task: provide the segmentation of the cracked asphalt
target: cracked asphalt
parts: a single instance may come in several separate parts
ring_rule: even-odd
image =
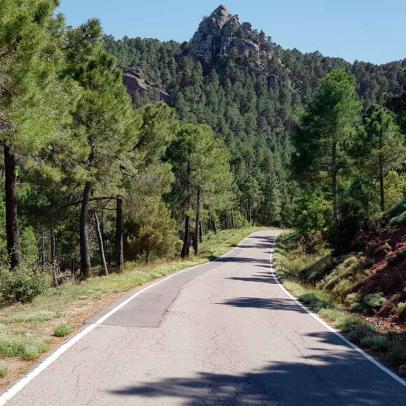
[[[146,405],[285,405],[291,406],[344,405],[406,405],[406,388],[366,359],[307,313],[284,292],[272,276],[269,265],[269,256],[274,245],[275,235],[272,231],[254,233],[222,259],[184,272],[152,288],[139,296],[112,316],[73,346],[14,397],[8,404],[17,406]]]

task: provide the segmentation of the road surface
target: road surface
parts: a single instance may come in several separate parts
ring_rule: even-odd
[[[16,406],[149,405],[285,405],[291,406],[380,405],[406,405],[406,388],[352,348],[310,315],[286,294],[271,274],[269,260],[275,235],[271,231],[255,233],[221,259],[181,273],[155,286],[141,294],[98,326],[69,349],[14,396],[7,404]]]

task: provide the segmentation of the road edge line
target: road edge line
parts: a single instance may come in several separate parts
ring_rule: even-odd
[[[256,232],[253,232],[242,240],[233,248],[221,256],[213,260],[190,267],[173,273],[139,290],[98,319],[93,323],[84,328],[66,342],[60,346],[52,353],[42,361],[32,370],[26,375],[20,379],[0,396],[0,406],[4,405],[15,396],[29,383],[57,360],[57,359],[78,342],[115,313],[120,310],[137,297],[152,288],[168,280],[193,269],[211,262],[216,262],[230,254],[233,250],[238,249],[239,245]]]
[[[320,318],[320,317],[309,309],[304,305],[293,295],[288,291],[280,281],[276,274],[275,269],[273,265],[273,252],[270,255],[270,272],[274,279],[282,290],[304,310],[311,316],[331,332],[338,336],[342,341],[361,355],[377,367],[399,383],[406,388],[406,381],[386,367],[366,352],[343,336],[340,332]],[[275,238],[275,243],[274,247],[276,247],[277,238]]]

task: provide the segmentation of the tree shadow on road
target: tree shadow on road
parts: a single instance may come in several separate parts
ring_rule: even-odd
[[[258,273],[250,277],[230,277],[226,279],[231,280],[245,282],[256,282],[274,284],[278,284],[278,283],[273,276],[273,275],[268,272],[258,272]]]
[[[134,404],[140,405],[148,399],[158,402],[159,398],[165,398],[161,404],[202,405],[241,405],[316,406],[367,406],[389,406],[400,405],[405,398],[406,392],[404,388],[353,351],[330,351],[314,356],[308,357],[296,362],[271,362],[264,368],[242,373],[229,374],[223,373],[197,372],[189,377],[174,377],[137,384],[113,390],[109,393],[125,397],[132,397]],[[332,333],[327,332],[320,340],[329,341],[334,338]]]
[[[306,311],[291,299],[287,298],[268,298],[246,297],[240,297],[227,300],[221,303],[216,304],[232,306],[239,308],[247,308],[262,309],[277,310],[292,311],[302,313],[306,313]]]

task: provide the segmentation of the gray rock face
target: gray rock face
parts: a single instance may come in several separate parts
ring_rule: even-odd
[[[258,32],[252,30],[251,25],[247,23],[241,24],[237,15],[232,15],[225,6],[221,5],[209,16],[203,19],[199,26],[190,43],[190,47],[191,53],[209,65],[217,56],[234,56],[238,58],[245,58],[250,59],[253,63],[260,64],[261,58],[271,58],[273,55],[269,42],[264,39]]]
[[[134,99],[145,96],[153,100],[158,101],[163,101],[168,102],[171,96],[163,90],[146,80],[143,73],[139,67],[135,65],[129,65],[124,71],[124,83],[130,96]]]

